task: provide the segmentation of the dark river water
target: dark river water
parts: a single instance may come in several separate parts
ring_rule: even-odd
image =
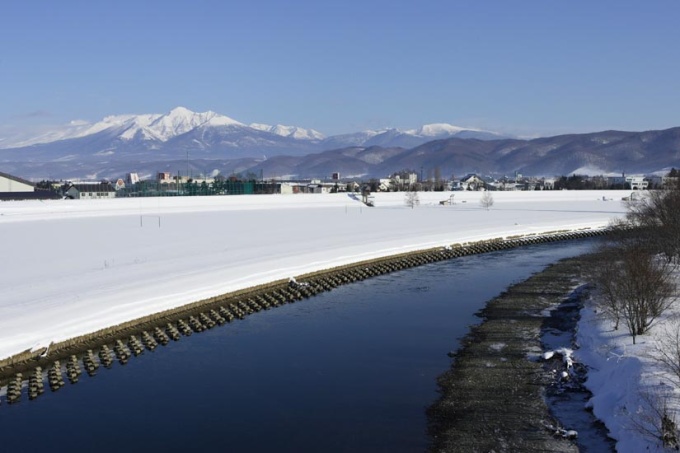
[[[147,351],[124,366],[117,363],[109,370],[101,368],[94,378],[84,374],[78,383],[29,401],[25,393],[18,405],[0,404],[0,451],[317,451],[376,452],[425,451],[429,445],[425,409],[438,398],[436,378],[450,367],[449,351],[455,350],[471,325],[480,321],[473,315],[492,297],[558,259],[588,252],[595,242],[586,240],[547,244],[456,259],[402,271],[334,289],[310,299],[255,314],[244,319]]]

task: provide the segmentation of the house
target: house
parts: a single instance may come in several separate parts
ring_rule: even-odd
[[[394,184],[394,180],[389,178],[381,178],[380,180],[379,178],[378,190],[382,192],[386,192],[392,190],[390,189],[398,187]]]
[[[540,182],[539,186],[540,190],[554,190],[554,188],[556,180],[555,178],[543,178]]]
[[[520,181],[520,179],[516,178],[503,177],[496,182],[491,184],[487,184],[487,190],[512,191],[525,190],[525,184]]]
[[[121,178],[117,179],[117,180],[115,184],[115,190],[122,190],[126,188],[126,186],[125,181]]]
[[[110,182],[105,181],[103,182],[77,183],[70,183],[67,187],[64,193],[67,198],[76,199],[99,199],[116,198],[116,190]]]
[[[464,190],[482,190],[486,186],[486,182],[482,178],[475,174],[468,174],[460,179],[460,187]]]

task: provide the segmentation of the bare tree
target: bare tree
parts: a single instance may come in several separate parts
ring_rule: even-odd
[[[441,170],[439,166],[435,166],[434,171],[434,190],[437,191],[443,191],[444,189],[444,184],[442,178]]]
[[[672,297],[675,291],[675,285],[671,275],[672,267],[667,261],[660,260],[646,249],[633,246],[627,246],[618,248],[619,257],[618,270],[611,276],[614,280],[611,287],[620,305],[620,312],[631,335],[635,344],[637,336],[646,333],[654,324],[657,319],[669,308],[673,301]]]
[[[671,325],[666,327],[655,343],[652,355],[653,359],[672,375],[672,380],[675,386],[680,386],[680,323],[676,322]]]
[[[604,315],[610,318],[616,330],[622,320],[631,335],[635,344],[637,336],[647,332],[674,301],[676,286],[672,275],[675,265],[651,250],[645,242],[633,234],[624,231],[621,235],[615,236],[613,242],[600,248],[589,268],[590,278],[602,295],[600,306]]]
[[[489,191],[485,191],[480,199],[480,205],[487,210],[494,204],[494,200],[493,197]]]
[[[419,196],[417,191],[412,191],[410,190],[405,192],[405,202],[406,206],[411,207],[412,209],[420,204]]]
[[[611,247],[604,246],[599,249],[596,260],[590,266],[589,271],[591,279],[600,293],[601,297],[601,302],[599,305],[602,311],[614,324],[614,330],[618,330],[622,314],[622,306],[618,296],[618,289],[616,286],[619,268],[616,255]]]
[[[680,262],[680,185],[676,182],[670,184],[667,188],[660,190],[654,190],[647,192],[636,201],[630,203],[625,224],[629,227],[635,228],[639,236],[643,237],[645,241],[659,253],[663,253],[669,261]]]
[[[640,404],[638,409],[631,418],[632,426],[635,430],[646,438],[661,442],[664,447],[677,450],[680,446],[677,422],[677,411],[673,409],[674,404],[672,400],[673,396],[669,393],[660,389],[639,392]]]

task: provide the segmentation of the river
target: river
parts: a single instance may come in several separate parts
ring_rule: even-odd
[[[450,260],[396,272],[340,287],[306,300],[259,313],[144,353],[123,366],[117,363],[109,370],[101,368],[95,377],[82,376],[79,383],[29,401],[25,394],[17,405],[0,404],[0,439],[3,451],[46,451],[51,448],[79,451],[303,451],[373,452],[425,451],[429,445],[425,410],[437,397],[436,377],[451,367],[447,353],[454,350],[471,325],[480,321],[473,314],[512,283],[523,280],[552,262],[589,251],[595,240],[581,240],[538,245]]]

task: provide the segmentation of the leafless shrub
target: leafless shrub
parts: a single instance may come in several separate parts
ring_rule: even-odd
[[[599,258],[590,269],[591,277],[592,281],[598,289],[601,296],[600,306],[602,311],[614,324],[614,330],[618,330],[622,314],[623,308],[618,296],[618,289],[616,286],[619,269],[616,256],[613,252],[611,248],[602,247],[598,253]]]
[[[640,404],[635,413],[631,414],[631,420],[633,428],[644,437],[661,442],[664,447],[678,450],[680,447],[679,439],[680,435],[677,424],[677,411],[673,409],[671,403],[672,395],[670,389],[658,388],[639,392]]]
[[[419,196],[417,191],[413,191],[409,190],[410,191],[405,192],[405,202],[406,206],[411,207],[412,209],[420,204]]]
[[[616,328],[620,320],[623,320],[635,344],[637,336],[646,333],[672,304],[676,287],[672,276],[673,266],[669,261],[661,260],[643,245],[632,242],[620,242],[622,243],[607,246],[602,250],[597,263],[593,268],[592,279],[604,296],[605,313],[613,318]]]
[[[671,374],[673,383],[676,387],[680,387],[680,323],[676,322],[665,328],[663,332],[659,335],[653,351],[652,358],[665,370]]]
[[[623,317],[635,344],[636,335],[641,335],[647,332],[661,315],[672,305],[675,286],[671,273],[672,269],[668,262],[660,260],[646,250],[635,247],[627,247],[621,250],[621,266],[615,286],[621,304]]]
[[[662,190],[654,190],[647,192],[635,202],[629,204],[625,222],[629,226],[638,230],[638,235],[642,236],[647,244],[655,248],[657,253],[663,253],[669,261],[680,262],[680,184],[674,183]]]
[[[480,204],[484,209],[489,210],[490,207],[494,205],[494,201],[493,197],[489,191],[485,191],[481,197],[480,200]]]

